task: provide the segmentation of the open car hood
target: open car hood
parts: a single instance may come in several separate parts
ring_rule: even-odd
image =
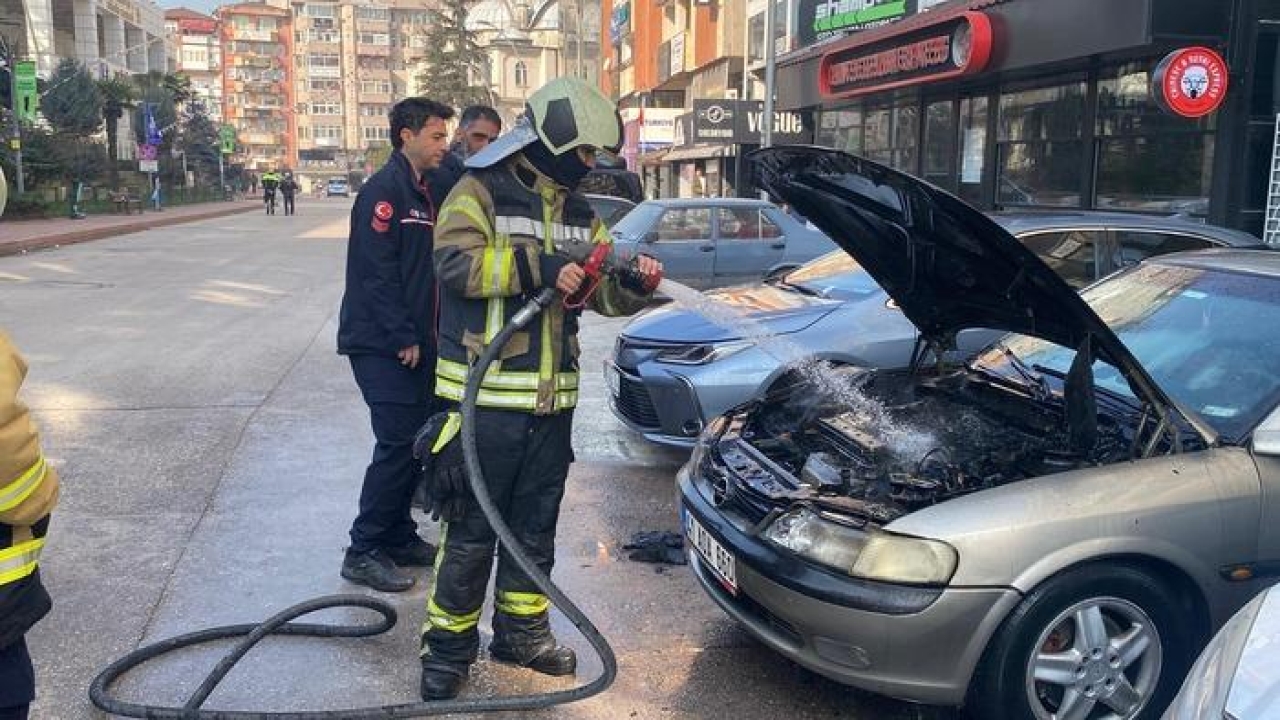
[[[921,180],[870,161],[831,149],[805,146],[780,146],[758,150],[748,156],[757,185],[796,209],[862,265],[887,292],[924,336],[947,347],[954,346],[955,333],[968,328],[991,328],[1035,336],[1069,348],[1079,348],[1090,338],[1094,354],[1122,371],[1137,397],[1166,409],[1177,408],[1110,329],[1066,282],[998,224],[960,199]],[[1203,434],[1203,421],[1178,412]]]

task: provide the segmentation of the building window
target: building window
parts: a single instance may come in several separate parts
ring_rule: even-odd
[[[363,104],[359,106],[359,115],[365,117],[386,117],[389,113],[389,108],[385,105],[367,105]]]
[[[361,20],[384,21],[389,21],[390,17],[388,8],[380,8],[361,6],[356,9],[356,17]]]
[[[390,46],[390,35],[386,33],[360,32],[358,35],[358,44],[378,46]]]
[[[362,137],[366,141],[389,141],[389,127],[362,127]]]
[[[304,15],[313,18],[335,18],[336,5],[309,3],[305,5]]]
[[[1044,205],[1077,207],[1081,205],[1081,181],[1084,171],[1084,150],[1083,139],[1086,85],[1083,81],[1006,93],[1000,97],[998,108],[997,161],[998,172],[997,203],[1004,205]]]
[[[361,92],[365,94],[391,94],[392,90],[391,83],[387,81],[370,81],[366,80],[360,82]]]
[[[326,102],[313,102],[310,106],[310,114],[315,115],[342,115],[342,107],[340,103]]]
[[[863,150],[862,137],[863,122],[861,108],[854,108],[824,111],[821,115],[815,135],[816,144],[855,154],[861,154]]]
[[[1101,208],[1119,208],[1207,215],[1213,162],[1215,115],[1197,119],[1177,117],[1161,111],[1149,96],[1150,70],[1158,62],[1154,59],[1104,70],[1098,82],[1098,160],[1096,205]]]
[[[515,86],[524,88],[529,86],[528,69],[526,64],[520,60],[516,60],[514,67],[514,72]]]

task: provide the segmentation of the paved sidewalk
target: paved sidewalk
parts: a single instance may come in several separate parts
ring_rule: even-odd
[[[158,211],[148,209],[142,215],[96,214],[77,220],[62,218],[27,220],[11,220],[0,218],[0,256],[16,254],[37,249],[71,244],[142,231],[148,229],[247,212],[262,209],[261,198],[249,198],[244,200],[224,202],[211,202],[173,207]]]

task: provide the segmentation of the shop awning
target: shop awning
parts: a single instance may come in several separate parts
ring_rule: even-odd
[[[677,149],[672,151],[664,158],[664,162],[674,162],[719,157],[730,154],[728,146],[720,145],[704,145]]]
[[[659,165],[665,161],[665,158],[671,151],[669,147],[665,147],[649,152],[638,155],[636,159],[637,164],[644,166],[654,166]]]

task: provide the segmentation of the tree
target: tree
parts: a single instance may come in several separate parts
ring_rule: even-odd
[[[388,143],[384,145],[374,146],[368,147],[365,152],[366,164],[373,167],[375,171],[383,166],[391,156],[392,148]]]
[[[196,174],[196,185],[203,187],[218,187],[218,156],[220,152],[220,146],[218,129],[201,103],[190,103],[187,108],[179,141],[179,147],[187,155],[188,167]]]
[[[486,86],[473,84],[472,79],[485,76],[485,57],[466,25],[468,0],[442,0],[437,8],[429,10],[431,21],[427,32],[423,71],[417,77],[418,82],[434,100],[458,107],[474,104],[487,104],[492,100]]]
[[[97,85],[86,67],[72,58],[63,58],[50,78],[47,89],[40,99],[40,110],[55,131],[70,138],[86,137],[97,132],[103,123],[103,100]]]
[[[111,186],[115,188],[118,184],[118,125],[126,110],[134,108],[137,97],[137,89],[135,84],[125,76],[118,74],[111,77],[98,81],[97,85],[103,99],[103,115],[105,122],[109,168]]]

